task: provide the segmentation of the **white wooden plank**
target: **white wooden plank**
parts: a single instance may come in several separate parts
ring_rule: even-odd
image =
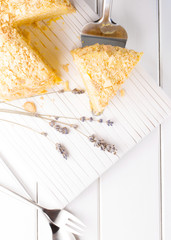
[[[87,189],[78,197],[67,206],[67,209],[73,212],[74,214],[82,219],[86,225],[86,230],[84,235],[79,238],[82,240],[87,240],[85,239],[94,240],[98,240],[100,237],[100,224],[99,226],[100,221],[100,217],[99,213],[100,213],[99,209],[100,199],[99,193],[100,187],[99,180],[96,180],[94,184],[93,184]],[[98,1],[87,0],[86,1],[93,9],[94,11],[96,8],[96,2]],[[110,134],[110,131],[107,133]],[[116,126],[116,130],[118,130],[117,128]],[[123,143],[124,139],[122,139]],[[42,240],[46,239],[42,238]]]
[[[128,33],[128,37],[127,48],[132,49],[139,51],[143,51],[144,55],[141,62],[142,65],[152,77],[156,82],[157,80],[158,74],[156,70],[158,65],[158,53],[157,42],[158,38],[157,31],[158,27],[157,18],[158,20],[157,11],[157,1],[150,1],[146,0],[142,1],[133,1],[129,2],[113,0],[113,5],[112,16],[113,20],[125,28]]]
[[[156,130],[139,145],[113,168],[104,175],[101,179],[101,239],[111,238],[120,240],[125,239],[147,239],[152,240],[160,239],[160,206],[159,175],[160,165],[158,152],[159,142],[159,132]],[[158,50],[157,19],[157,3],[153,1],[140,1],[128,1],[130,2],[120,1],[114,1],[113,14],[113,20],[125,27],[128,32],[128,42],[127,47],[143,51],[144,53],[141,63],[148,71],[156,81],[158,72],[157,68]],[[151,129],[157,122],[162,120],[160,115],[155,107],[155,102],[149,105],[149,99],[144,96],[144,101],[140,101],[135,103],[145,115]],[[133,99],[137,99],[145,93],[138,81],[134,82],[131,74],[130,81],[125,84],[132,89],[134,96],[129,96]],[[151,31],[151,23],[153,27],[153,31]],[[140,91],[137,92],[137,84]]]
[[[27,240],[36,240],[37,238],[36,210],[35,209],[7,195],[0,191],[0,213],[1,211],[0,224],[1,228],[0,233],[0,238],[9,240],[10,239],[14,239],[23,240],[23,238]],[[25,196],[23,190],[15,179],[10,173],[4,166],[2,159],[7,160],[4,158],[2,149],[0,149],[0,183],[5,186]],[[35,197],[35,182],[28,173],[27,169],[23,167],[18,159],[14,159],[11,151],[10,150],[10,145],[8,145],[8,150],[10,154],[8,156],[8,160],[13,168],[22,179],[24,174],[26,182],[28,185],[33,197]],[[15,162],[16,166],[13,166],[13,162]]]
[[[80,240],[90,239],[91,240],[99,239],[99,218],[100,220],[99,213],[99,182],[98,179],[95,183],[90,186],[90,188],[86,189],[82,194],[67,206],[67,209],[77,216],[85,223],[86,227],[84,235],[80,237]]]
[[[93,0],[85,0],[85,1],[93,10],[94,11],[96,12],[97,10],[98,2],[101,2],[97,0],[91,1]]]
[[[161,168],[162,176],[162,228],[163,240],[169,240],[171,237],[171,228],[170,230],[171,222],[171,204],[170,206],[171,198],[171,192],[170,188],[171,184],[171,174],[170,176],[171,168],[171,160],[170,162],[171,156],[171,150],[170,146],[171,140],[171,118],[163,124],[162,125],[161,140],[162,140],[161,144],[161,148],[162,166],[161,164],[162,170]]]
[[[162,230],[163,240],[167,240],[171,239],[171,227],[170,229],[171,223],[171,187],[170,189],[171,183],[171,160],[170,162],[171,150],[170,146],[171,138],[171,119],[161,126],[161,164],[162,170],[161,168],[162,178]],[[164,1],[160,1],[160,70],[161,84],[165,91],[171,98],[171,83],[170,60],[171,48],[170,44],[171,32],[167,30],[170,25],[171,17],[170,13],[171,2],[166,0],[162,0]]]
[[[137,146],[105,174],[101,179],[101,239],[109,239],[109,238],[121,240],[129,239],[130,240],[144,239],[151,240],[160,240],[159,232],[160,228],[159,204],[160,206],[159,197],[159,178],[158,173],[159,169],[158,146],[159,133],[157,130],[144,139],[142,143]]]

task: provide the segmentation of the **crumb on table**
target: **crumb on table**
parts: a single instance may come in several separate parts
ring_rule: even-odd
[[[121,97],[125,96],[125,90],[123,89],[121,89],[120,92]]]
[[[65,71],[65,72],[69,72],[69,67],[68,69],[69,64],[66,64],[62,66]]]
[[[38,110],[37,109],[35,103],[31,102],[25,102],[23,105],[23,107],[26,111],[34,113]]]

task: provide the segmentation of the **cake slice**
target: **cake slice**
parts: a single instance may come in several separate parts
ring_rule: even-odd
[[[46,18],[69,13],[75,11],[68,0],[1,0],[0,5],[1,9],[0,14],[0,98],[6,100],[13,100],[19,98],[23,98],[45,93],[47,89],[60,82],[61,80],[59,76],[57,76],[51,67],[47,65],[38,52],[30,46],[28,42],[21,33],[17,29],[17,25],[25,23],[29,23]]]
[[[14,0],[2,0],[1,3],[1,10],[5,13],[11,14],[12,17],[13,15],[13,24],[17,26],[23,24],[30,23],[44,19],[48,18],[52,18],[55,17],[74,12],[75,10],[73,6],[71,4],[69,0]]]
[[[47,89],[60,82],[62,80],[54,72],[41,58],[38,53],[29,46],[22,36],[17,30],[9,25],[8,22],[2,24],[1,20],[0,27],[0,99],[11,100],[21,98],[28,97],[46,92]]]
[[[114,97],[134,67],[140,59],[143,53],[139,53],[132,50],[121,48],[116,46],[104,45],[95,44],[95,45],[77,49],[73,50],[71,53],[78,68],[80,72],[90,100],[90,104],[92,111],[96,116],[102,113],[104,109],[108,104],[110,100]]]

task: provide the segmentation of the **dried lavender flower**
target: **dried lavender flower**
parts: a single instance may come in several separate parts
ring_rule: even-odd
[[[95,144],[94,145],[94,146],[101,149],[102,151],[106,151],[112,153],[112,154],[116,154],[117,151],[115,145],[111,144],[109,144],[102,139],[96,139],[98,138],[94,135],[92,135],[88,137],[89,141]]]
[[[95,121],[94,120],[93,117],[90,117],[89,120],[91,122]]]
[[[85,116],[84,116],[80,118],[80,121],[85,122],[87,120]]]
[[[113,145],[108,144],[106,147],[106,151],[108,151],[110,153],[116,154],[117,151],[115,146]]]
[[[107,120],[106,122],[108,126],[113,126],[114,122],[110,120]]]
[[[52,126],[58,131],[61,129],[61,126],[57,124],[57,125]]]
[[[55,129],[57,131],[63,134],[69,134],[70,130],[69,132],[69,128],[65,127],[62,127],[53,120],[48,124]]]
[[[62,144],[56,143],[56,150],[58,150],[61,155],[62,153],[63,159],[64,157],[67,161],[67,159],[69,156],[69,155],[66,149]]]
[[[82,89],[78,89],[76,88],[72,90],[72,93],[75,94],[84,94],[85,92],[86,91]]]
[[[40,114],[36,113],[34,113],[35,118],[36,117],[40,117]]]
[[[95,142],[97,140],[95,135],[94,134],[88,137],[88,138],[90,142]]]
[[[49,125],[52,127],[54,127],[56,123],[53,119],[52,121],[49,122]]]
[[[62,129],[62,134],[69,134],[69,129],[65,127],[63,128]]]
[[[77,129],[79,126],[76,124],[72,124],[72,128]]]
[[[59,120],[59,117],[57,116],[55,116],[55,120]]]
[[[98,121],[99,123],[103,123],[103,119],[99,119]]]

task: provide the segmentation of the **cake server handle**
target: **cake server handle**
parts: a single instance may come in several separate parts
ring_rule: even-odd
[[[113,3],[113,0],[103,0],[102,12],[102,16],[101,21],[107,21],[111,22],[112,21],[111,18],[111,11]]]

